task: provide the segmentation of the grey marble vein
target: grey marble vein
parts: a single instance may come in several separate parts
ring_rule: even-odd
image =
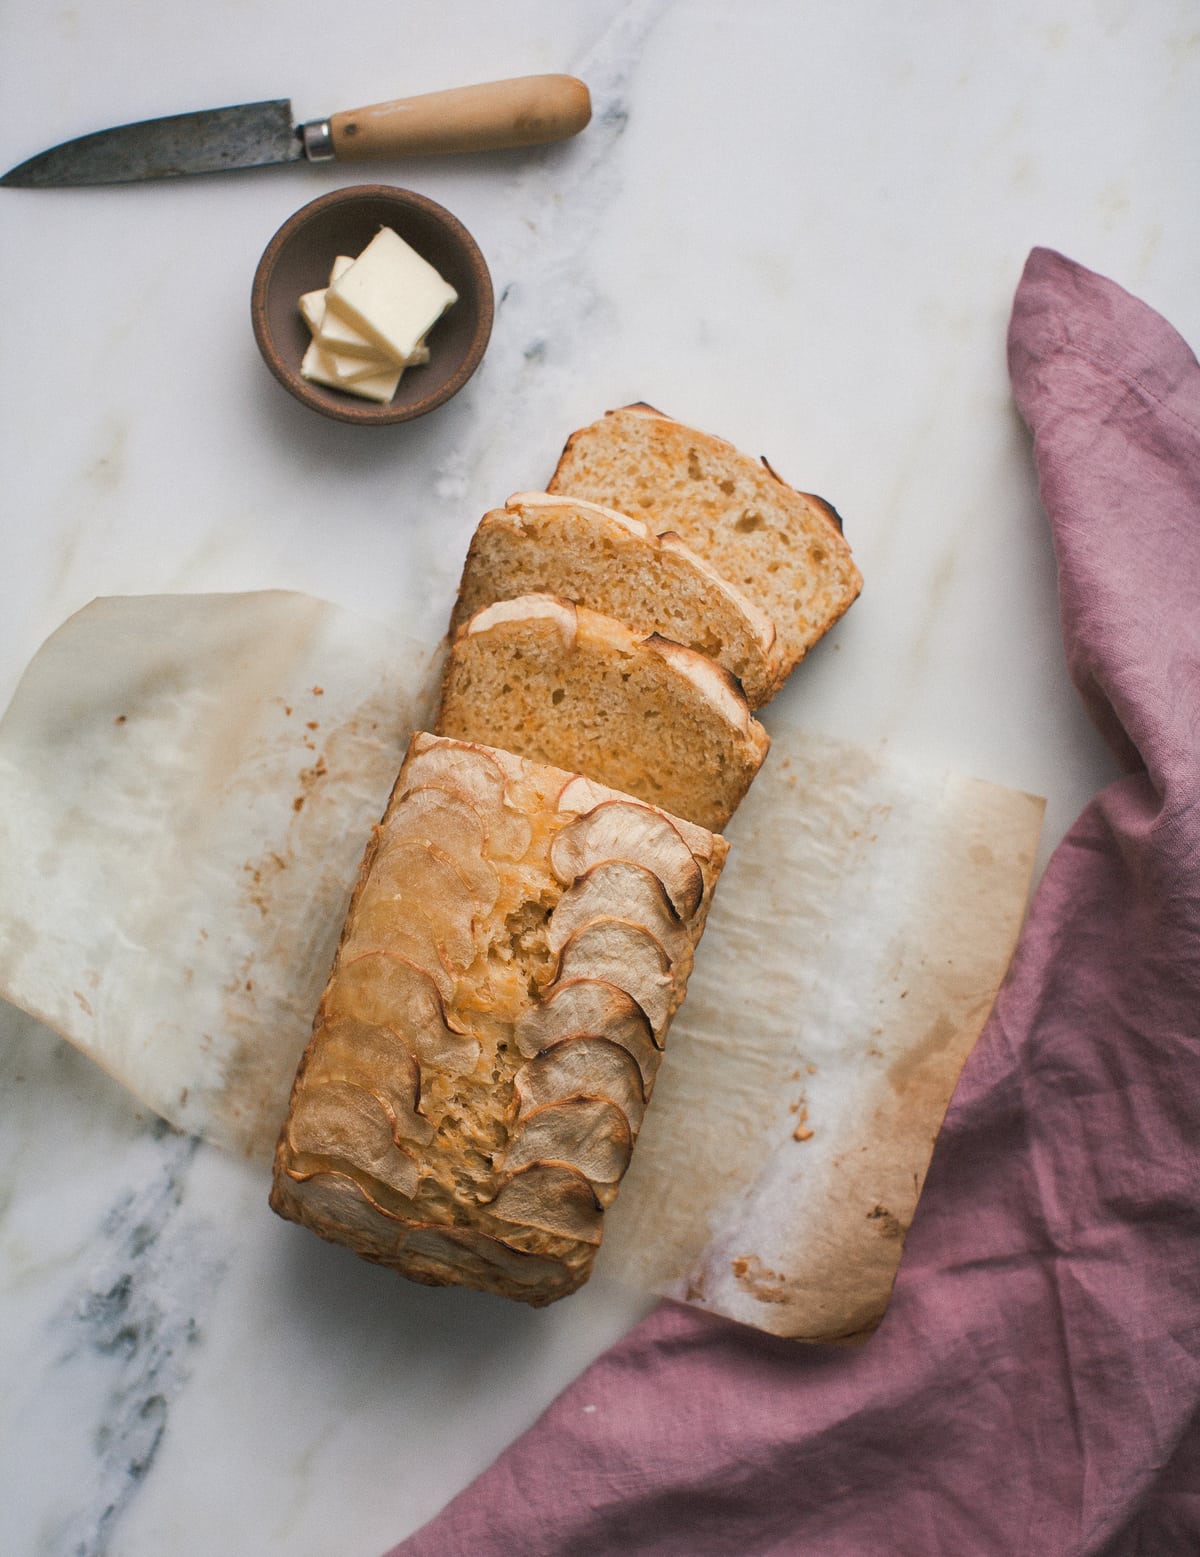
[[[194,1138],[178,1136],[157,1121],[147,1126],[148,1165],[144,1181],[118,1195],[95,1235],[96,1262],[47,1326],[57,1345],[57,1358],[45,1388],[69,1390],[73,1374],[98,1368],[102,1382],[100,1414],[93,1433],[94,1461],[91,1480],[70,1490],[60,1525],[48,1533],[45,1557],[101,1557],[122,1514],[152,1469],[175,1399],[189,1376],[193,1355],[202,1338],[205,1313],[225,1268],[203,1224],[186,1203],[189,1172],[201,1146]]]

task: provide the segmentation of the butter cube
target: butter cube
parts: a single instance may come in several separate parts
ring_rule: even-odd
[[[322,316],[316,332],[321,334],[323,344],[327,349],[371,359],[379,358],[382,354],[379,347],[352,325],[328,310],[325,305],[326,291],[322,290],[321,295]],[[330,285],[337,281],[355,262],[352,256],[342,255],[335,258],[329,278]]]
[[[382,367],[377,363],[363,364],[361,360],[340,358],[326,351],[313,339],[306,351],[300,367],[302,376],[314,382],[383,403],[389,402],[394,395],[403,372],[403,367],[389,363]],[[366,371],[356,371],[354,376],[345,376],[344,370],[348,367],[358,370],[365,366]]]
[[[308,345],[301,363],[300,371],[302,376],[312,381],[332,387],[343,387],[343,381],[339,378],[333,358],[315,340]]]
[[[403,366],[390,366],[342,383],[339,387],[360,397],[386,404],[393,398],[404,371]]]
[[[409,363],[432,325],[457,299],[457,293],[431,266],[391,229],[383,226],[350,267],[329,284],[325,299],[326,313],[356,328],[397,364]]]
[[[327,287],[304,293],[299,300],[299,309],[313,336],[320,338],[320,344],[330,352],[377,361],[385,360],[378,346],[349,324],[328,313],[326,306]],[[330,285],[355,263],[352,257],[342,255],[334,260],[329,279]]]
[[[299,300],[299,310],[311,333],[315,336],[320,332],[326,310],[325,305],[325,288],[304,293]]]
[[[322,319],[317,331],[323,345],[332,350],[365,357],[383,357],[384,353],[376,343],[323,304]]]
[[[326,354],[340,380],[346,384],[381,373],[394,373],[396,365],[379,353],[369,357],[359,357],[326,350]]]

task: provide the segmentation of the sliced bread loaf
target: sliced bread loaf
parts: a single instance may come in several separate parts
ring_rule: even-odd
[[[766,755],[770,739],[752,715],[737,680],[706,656],[658,635],[641,635],[610,617],[543,593],[494,603],[472,617],[455,635],[445,666],[436,730],[439,735],[500,747],[537,761],[576,772],[647,801],[715,832],[727,824]]]
[[[580,499],[529,492],[511,496],[504,507],[485,514],[472,538],[451,623],[452,632],[489,603],[531,593],[550,593],[616,619],[645,636],[655,632],[709,656],[739,679],[751,708],[763,705],[781,684],[773,624],[756,605],[675,534],[657,535],[641,520]]]
[[[821,499],[795,490],[780,479],[765,460],[750,458],[722,439],[697,431],[643,404],[618,409],[571,435],[549,485],[549,492],[585,499],[643,519],[655,532],[672,531],[761,608],[774,623],[782,675],[788,674],[857,597],[863,582],[842,534],[838,513]]]

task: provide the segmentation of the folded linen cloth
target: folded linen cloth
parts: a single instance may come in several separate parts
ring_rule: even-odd
[[[1072,677],[1127,774],[1094,799],[1054,855],[1041,882],[1008,980],[953,1097],[883,1326],[861,1351],[797,1347],[675,1305],[665,1305],[587,1370],[495,1465],[391,1557],[601,1557],[605,1555],[869,1557],[873,1554],[1167,1557],[1200,1551],[1200,366],[1168,323],[1115,285],[1048,250],[1032,252],[1015,298],[1008,357],[1017,403],[1028,424],[1058,555],[1063,628]]]

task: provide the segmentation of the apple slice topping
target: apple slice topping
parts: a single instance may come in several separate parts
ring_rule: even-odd
[[[478,1230],[425,1224],[413,1227],[404,1240],[403,1253],[447,1265],[447,1280],[455,1281],[463,1267],[476,1266],[475,1273],[482,1277],[496,1271],[513,1284],[522,1287],[563,1285],[571,1281],[570,1273],[563,1261],[522,1251]]]
[[[611,788],[580,774],[570,776],[557,796],[556,809],[560,811],[569,811],[581,814],[593,810],[597,805],[614,800],[618,796]]]
[[[546,1104],[576,1098],[604,1099],[616,1105],[624,1115],[634,1138],[640,1128],[645,1108],[643,1081],[635,1059],[629,1050],[606,1038],[578,1037],[557,1042],[519,1069],[514,1078],[519,1121]]]
[[[532,835],[531,825],[527,817],[507,802],[507,777],[499,761],[484,747],[423,735],[417,737],[403,770],[405,797],[420,787],[434,787],[475,807],[483,822],[487,837],[487,854],[499,859],[520,860],[528,850]]]
[[[324,996],[322,1009],[326,1022],[338,1017],[351,1017],[372,1025],[392,1028],[408,1046],[422,1068],[442,1069],[452,1075],[472,1072],[479,1057],[479,1043],[467,1030],[450,1026],[437,984],[427,971],[408,959],[391,953],[371,952],[340,962]]]
[[[305,1087],[334,1082],[350,1082],[372,1093],[388,1111],[394,1138],[427,1145],[435,1135],[432,1124],[419,1113],[420,1066],[399,1035],[390,1028],[344,1017],[320,1027],[304,1066],[303,1079]]]
[[[537,1228],[550,1233],[598,1245],[602,1235],[603,1207],[589,1181],[578,1171],[565,1165],[540,1163],[518,1170],[505,1180],[493,1198],[485,1203],[494,1215],[517,1226]]]
[[[530,1059],[570,1039],[603,1038],[623,1048],[631,1055],[642,1077],[644,1096],[648,1098],[661,1057],[656,1046],[648,1018],[636,1001],[615,983],[600,979],[580,978],[555,984],[542,1001],[526,1010],[515,1025],[515,1038],[520,1052]]]
[[[602,1099],[578,1097],[547,1104],[527,1115],[513,1133],[501,1167],[507,1173],[539,1163],[560,1163],[576,1169],[594,1184],[616,1184],[628,1168],[633,1142],[629,1121],[616,1104]]]
[[[437,845],[451,857],[461,853],[483,856],[486,847],[487,827],[483,814],[466,794],[427,784],[409,785],[389,810],[386,823],[386,840],[381,851],[385,853],[398,842],[413,839]]]
[[[588,978],[612,983],[632,997],[646,1014],[659,1047],[676,1004],[676,988],[669,959],[661,943],[644,927],[616,918],[600,918],[573,932],[562,947],[558,967],[559,979]]]
[[[439,961],[452,975],[469,967],[477,955],[474,926],[480,907],[451,863],[429,845],[410,839],[376,859],[358,895],[349,929],[348,946],[352,951],[388,950],[392,936],[402,934],[416,941],[431,944]]]
[[[627,859],[615,859],[598,863],[579,876],[555,906],[547,926],[548,945],[553,953],[558,954],[572,934],[601,918],[620,918],[643,927],[659,941],[672,964],[676,963],[691,949],[691,941],[659,878],[644,866]]]
[[[575,817],[560,830],[551,845],[550,862],[556,876],[567,887],[597,864],[622,858],[642,865],[658,877],[678,915],[685,920],[690,919],[700,905],[703,893],[703,878],[700,867],[678,830],[665,814],[632,800],[608,800]]]
[[[714,835],[705,828],[676,815],[651,806],[645,802],[637,802],[583,775],[573,775],[559,792],[556,804],[556,810],[582,813],[590,811],[600,804],[617,800],[627,803],[640,804],[663,815],[677,831],[695,858],[709,860],[714,855]]]
[[[317,1085],[300,1087],[294,1097],[287,1127],[288,1143],[293,1153],[293,1166],[302,1171],[309,1163],[317,1171],[333,1166],[344,1166],[366,1173],[388,1188],[411,1199],[417,1194],[421,1167],[414,1156],[398,1144],[393,1135],[392,1121],[378,1097],[349,1082],[332,1081]]]
[[[409,874],[415,870],[417,878],[424,867],[419,856],[423,854],[437,862],[443,870],[452,872],[471,901],[474,911],[485,914],[494,906],[499,894],[499,884],[495,869],[473,846],[474,840],[468,832],[453,844],[411,836],[394,836],[390,833],[372,860],[369,874],[372,881],[378,878],[403,884],[407,880],[415,891],[417,882]],[[428,886],[436,892],[436,868]],[[460,901],[456,892],[454,901]]]
[[[408,962],[420,969],[435,986],[444,1002],[453,999],[457,986],[456,978],[439,949],[433,928],[426,920],[418,918],[410,925],[399,925],[395,911],[385,904],[374,907],[369,913],[355,913],[352,926],[346,934],[340,951],[344,964],[360,961],[362,957],[388,955]]]
[[[303,1220],[324,1236],[343,1243],[349,1233],[356,1245],[380,1257],[394,1252],[401,1242],[401,1218],[375,1204],[353,1177],[343,1171],[300,1171],[288,1167],[272,1194],[272,1202],[283,1200],[298,1209]],[[279,1187],[286,1178],[286,1188]]]

